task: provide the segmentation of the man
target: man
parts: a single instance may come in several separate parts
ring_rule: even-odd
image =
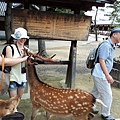
[[[108,37],[107,41],[100,45],[99,49],[98,50],[98,54],[97,59],[98,57],[98,62],[96,63],[94,68],[92,72],[92,74],[94,82],[94,86],[91,93],[97,98],[101,97],[102,100],[107,107],[102,106],[101,111],[101,117],[105,120],[115,120],[115,118],[110,115],[110,113],[112,102],[112,94],[111,85],[114,81],[111,75],[110,74],[111,69],[112,71],[113,63],[113,54],[115,46],[115,44],[120,42],[120,28],[116,28],[112,29],[112,30],[110,34],[110,37]],[[98,113],[98,111],[97,109],[93,109],[92,113]]]

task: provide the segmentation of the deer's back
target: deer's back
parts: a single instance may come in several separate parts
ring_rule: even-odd
[[[55,114],[73,114],[77,115],[80,114],[84,114],[88,113],[88,110],[91,111],[93,104],[92,106],[92,102],[93,96],[89,93],[80,89],[70,89],[56,88],[46,84],[47,83],[40,83],[40,81],[38,85],[38,83],[35,83],[35,87],[31,89],[31,98],[32,104],[36,106],[37,107],[41,106],[48,111]]]

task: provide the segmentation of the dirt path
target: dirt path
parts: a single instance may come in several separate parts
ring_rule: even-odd
[[[91,48],[92,48],[99,44],[102,40],[102,37],[104,36],[97,36],[99,37],[99,41],[95,41],[95,40],[94,36],[90,36],[89,39],[89,41],[79,41],[77,44],[77,56],[76,75],[76,83],[75,87],[78,88],[80,88],[86,90],[90,92],[93,86],[93,82],[91,77],[90,74],[90,70],[86,68],[85,63],[86,58]],[[44,81],[52,85],[57,87],[61,87],[60,81],[65,80],[66,74],[67,66],[57,65],[39,65],[37,66],[36,66],[38,73],[39,77]],[[71,44],[70,41],[61,41],[63,42],[57,41],[50,41],[46,40],[46,44],[47,52],[49,55],[57,54],[56,55],[55,59],[66,60],[68,60],[70,45]],[[119,89],[112,87],[113,95],[113,102],[111,112],[112,115],[117,118],[120,118],[119,110],[120,106],[120,89]],[[25,100],[23,98],[20,103],[18,109],[18,111],[20,111],[24,113],[25,115],[25,120],[30,120],[31,110],[31,104],[29,99]],[[30,43],[30,49],[33,49],[36,53],[37,51],[38,46],[37,45],[37,41],[35,40],[31,40]],[[74,120],[73,118],[69,117],[59,117],[54,116],[50,119],[53,120]],[[45,117],[43,113],[41,114],[39,114],[36,120],[45,120]],[[115,57],[120,55],[120,48],[116,48],[115,53]],[[95,116],[96,117],[92,120],[102,120],[100,117],[100,113],[101,115],[100,111],[99,114]],[[100,106],[101,105],[97,104],[99,110],[100,110]],[[0,50],[2,46],[0,44]]]

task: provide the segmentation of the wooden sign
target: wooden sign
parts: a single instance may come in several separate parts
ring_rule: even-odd
[[[19,27],[23,27],[27,29],[28,31],[28,35],[32,38],[41,38],[46,39],[71,40],[87,40],[90,26],[91,22],[91,17],[78,15],[79,14],[65,14],[53,12],[47,12],[31,10],[19,9],[12,9],[12,31]]]

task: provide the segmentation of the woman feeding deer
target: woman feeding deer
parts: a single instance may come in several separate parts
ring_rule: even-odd
[[[11,67],[10,76],[10,84],[8,90],[10,98],[11,97],[12,97],[17,94],[18,96],[22,97],[23,94],[25,89],[27,80],[26,77],[26,69],[25,62],[21,62],[21,63],[15,65]],[[24,57],[26,50],[30,52],[33,52],[31,51],[26,47],[24,45],[27,39],[29,39],[29,35],[28,37],[26,29],[20,27],[20,28],[15,29],[15,30],[14,34],[10,35],[15,39],[15,44],[10,45],[13,47],[12,48],[10,46],[7,46],[6,49],[6,58],[15,58]],[[14,52],[14,55],[12,49],[13,48]]]

